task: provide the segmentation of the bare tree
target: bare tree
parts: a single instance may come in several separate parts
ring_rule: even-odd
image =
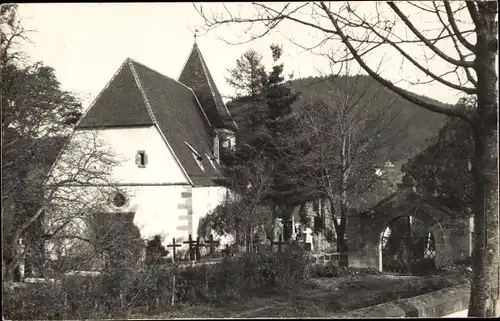
[[[11,255],[10,260],[4,263],[4,274],[7,280],[13,280],[14,271],[24,254],[20,247],[15,245],[19,244],[27,229],[38,223],[43,231],[38,242],[49,243],[53,253],[65,254],[70,248],[75,252],[78,248],[76,241],[93,244],[94,240],[88,237],[88,225],[92,222],[94,213],[105,210],[116,190],[111,174],[113,168],[119,164],[118,158],[98,136],[97,132],[88,131],[70,137],[64,147],[62,154],[44,180],[40,178],[45,175],[35,170],[31,172],[32,179],[26,179],[23,186],[24,196],[38,199],[43,197],[43,203],[30,213],[25,212],[7,211],[3,212],[5,220],[3,228],[5,232],[10,232]]]
[[[116,156],[97,136],[97,132],[88,132],[77,140],[72,139],[76,135],[71,135],[75,124],[81,116],[81,103],[73,93],[62,90],[55,74],[54,69],[39,62],[32,64],[26,63],[19,45],[29,40],[17,14],[17,4],[3,4],[0,8],[0,33],[2,136],[2,271],[7,280],[12,280],[23,255],[30,253],[40,257],[40,266],[43,262],[44,241],[49,240],[55,243],[63,239],[67,240],[84,237],[70,230],[77,220],[90,215],[98,207],[110,202],[104,192],[86,198],[74,192],[77,185],[91,185],[105,182],[109,189],[114,189],[110,174],[112,169],[118,162]],[[66,157],[55,165],[56,171],[49,170],[63,148]],[[53,180],[55,171],[59,176],[57,181]],[[43,222],[51,222],[48,226],[44,226]],[[26,251],[22,251],[22,242]]]
[[[322,54],[336,62],[354,60],[374,79],[407,100],[431,111],[462,119],[470,125],[474,133],[475,157],[472,168],[475,185],[474,223],[476,236],[474,246],[473,271],[469,316],[500,316],[499,254],[498,177],[498,97],[496,64],[498,45],[497,1],[477,1],[451,2],[446,0],[442,2],[373,3],[369,11],[364,11],[369,5],[355,6],[349,2],[337,4],[318,2],[269,4],[253,3],[250,11],[222,10],[209,16],[202,6],[195,7],[204,19],[207,29],[222,25],[240,23],[262,27],[257,33],[248,32],[246,38],[239,42],[248,41],[265,36],[282,24],[287,23],[314,30],[321,36],[315,45],[297,44],[308,50],[323,50]],[[410,66],[417,79],[410,81],[414,84],[433,83],[455,90],[459,93],[477,95],[478,103],[476,109],[457,109],[418,98],[402,88],[374,69],[371,62],[377,50],[391,52],[404,63]],[[326,52],[324,44],[340,41],[347,49],[348,55],[342,55],[341,50]],[[444,72],[436,73],[435,66],[447,68]],[[417,58],[416,50],[423,51],[423,58]],[[249,13],[243,17],[242,12]],[[429,24],[422,23],[431,20]]]
[[[223,182],[228,188],[236,193],[236,197],[231,200],[231,210],[225,214],[233,216],[230,219],[234,224],[234,231],[236,235],[237,244],[240,240],[240,231],[242,231],[246,243],[247,251],[251,251],[253,243],[253,235],[256,227],[265,223],[269,218],[259,211],[259,207],[265,203],[265,197],[270,188],[273,181],[273,172],[272,165],[266,157],[254,157],[247,159],[244,165],[237,165],[225,169],[226,177]],[[244,146],[240,153],[245,153]],[[250,146],[247,146],[252,149],[256,149]]]
[[[0,67],[2,68],[6,65],[22,58],[23,54],[19,49],[20,45],[24,42],[29,40],[27,33],[31,30],[26,30],[21,23],[17,15],[17,4],[8,3],[0,5]]]
[[[394,122],[400,111],[393,106],[391,100],[388,105],[383,98],[385,91],[376,88],[369,82],[361,83],[367,77],[360,75],[350,76],[336,76],[328,82],[328,95],[305,102],[302,108],[302,119],[300,133],[300,141],[307,139],[310,143],[309,151],[301,159],[297,168],[306,168],[298,177],[308,188],[327,200],[329,211],[332,216],[337,238],[337,251],[345,252],[345,236],[348,210],[366,205],[366,199],[378,184],[382,183],[382,176],[376,170],[383,167],[386,162],[390,160],[391,150],[402,136],[402,130]],[[340,216],[340,223],[334,218]]]

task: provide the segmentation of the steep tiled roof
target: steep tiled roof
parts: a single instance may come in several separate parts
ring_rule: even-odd
[[[236,129],[236,124],[232,121],[231,116],[223,101],[201,53],[197,44],[195,43],[183,69],[179,77],[180,82],[193,89],[205,112],[213,126],[217,128],[223,128]]]
[[[126,60],[108,84],[97,97],[88,111],[76,126],[78,128],[112,127],[121,126],[144,125],[152,125],[153,121],[146,107],[145,103],[131,69],[127,65]]]
[[[131,59],[127,59],[115,76],[108,85],[99,95],[95,102],[77,125],[77,128],[84,128],[100,126],[107,127],[145,125],[152,125],[156,123],[187,175],[195,185],[201,186],[214,185],[212,178],[218,176],[218,171],[214,169],[206,154],[213,155],[211,129],[201,108],[192,90],[179,82],[161,74]],[[204,170],[201,170],[190,149],[185,142],[192,146],[202,157],[202,163]]]

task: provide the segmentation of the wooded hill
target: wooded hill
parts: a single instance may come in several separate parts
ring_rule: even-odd
[[[329,91],[333,88],[342,88],[346,86],[351,89],[354,83],[356,95],[362,95],[362,93],[367,92],[366,97],[371,97],[376,91],[380,93],[377,103],[381,106],[393,103],[392,107],[397,113],[393,122],[395,128],[401,130],[402,134],[398,139],[396,146],[391,152],[390,158],[393,162],[398,163],[414,156],[426,148],[429,144],[429,139],[437,135],[439,130],[445,123],[446,116],[428,111],[411,103],[392,92],[376,82],[370,76],[340,76],[335,79],[327,79],[319,77],[311,77],[292,80],[290,83],[292,88],[301,93],[300,99],[293,106],[295,111],[299,111],[302,105],[315,99],[320,99],[327,102],[331,99]],[[244,111],[249,107],[249,104],[241,104],[241,102],[232,101],[227,103],[228,108],[233,116],[237,119],[244,115]],[[436,103],[437,101],[427,97],[414,94],[420,99]],[[377,109],[377,104],[372,106]]]

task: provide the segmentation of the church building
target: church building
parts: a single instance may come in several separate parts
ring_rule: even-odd
[[[219,149],[233,146],[237,127],[224,103],[198,46],[195,42],[178,79],[173,79],[130,58],[126,59],[77,124],[70,140],[89,132],[96,132],[120,160],[120,164],[112,169],[113,185],[116,191],[105,206],[104,215],[128,215],[139,230],[143,239],[151,239],[156,235],[162,236],[164,246],[175,238],[179,242],[186,240],[189,234],[196,238],[199,220],[224,200],[229,191],[213,182],[220,174]],[[64,149],[53,168],[53,171],[65,154]]]

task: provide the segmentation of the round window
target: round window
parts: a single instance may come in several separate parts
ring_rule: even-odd
[[[126,203],[126,198],[124,194],[120,192],[117,192],[113,198],[113,204],[117,207],[121,207],[125,205]]]

